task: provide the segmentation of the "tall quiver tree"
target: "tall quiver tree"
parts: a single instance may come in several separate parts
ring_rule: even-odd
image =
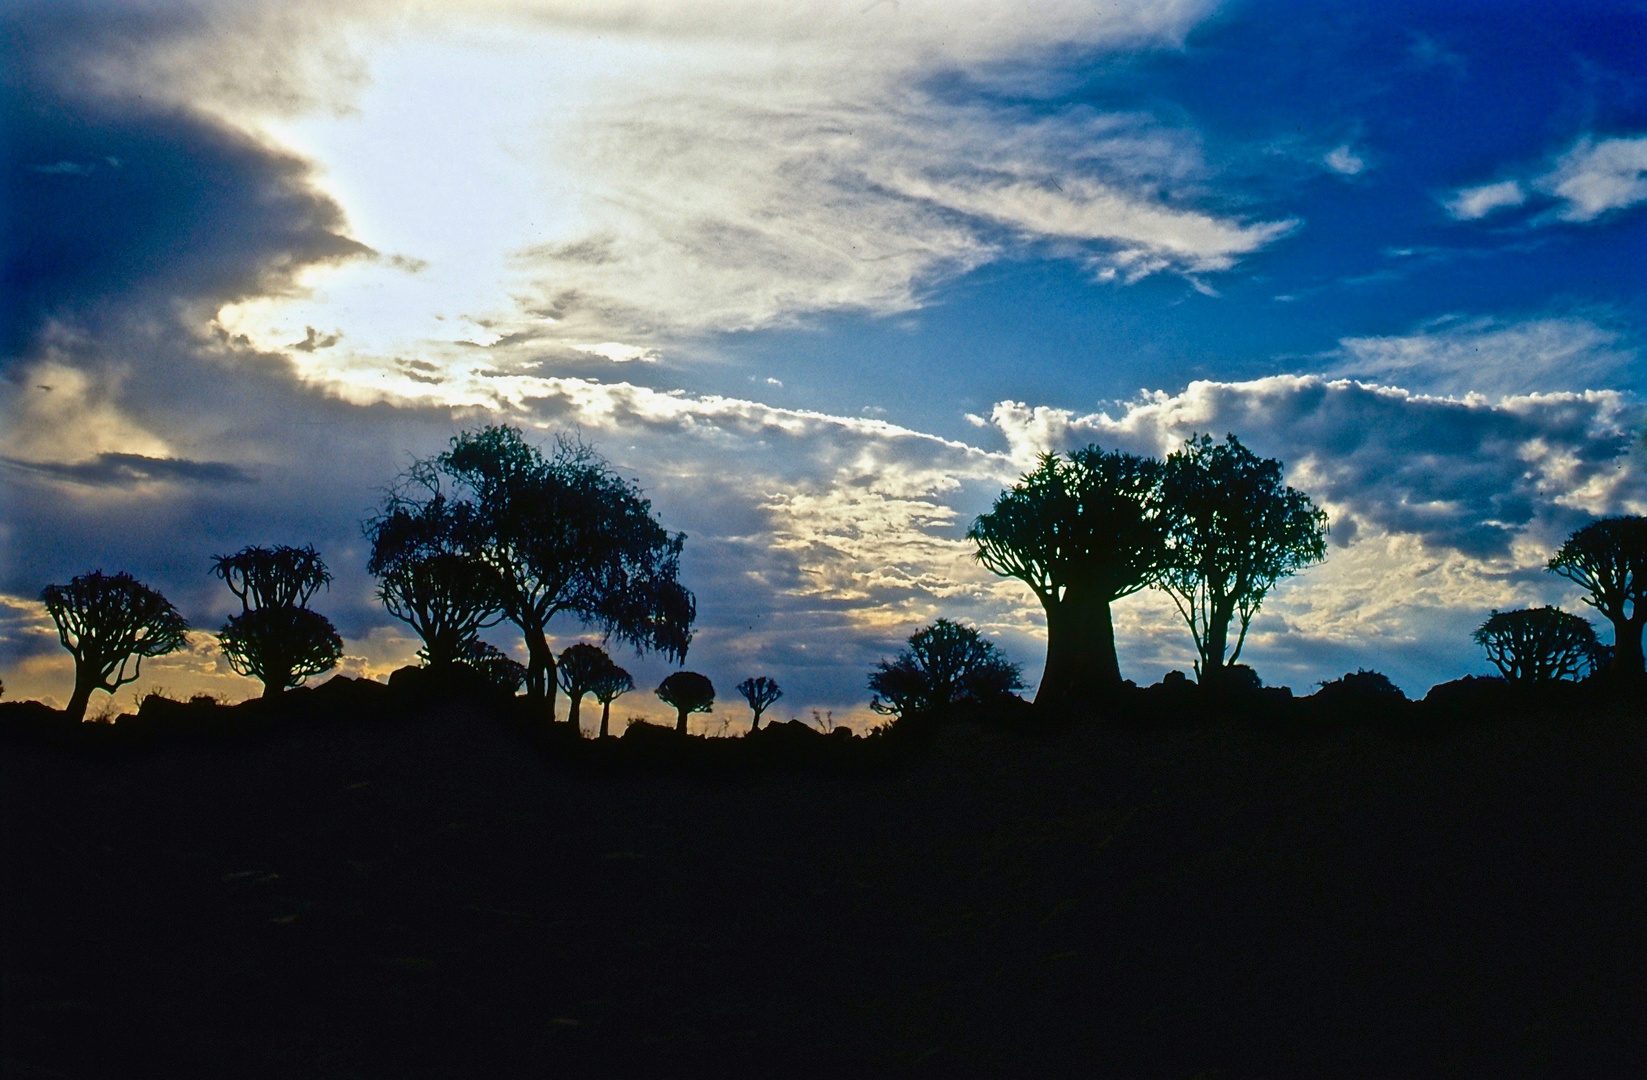
[[[381,512],[362,526],[371,547],[367,570],[379,578],[378,596],[390,614],[410,625],[425,643],[418,653],[432,670],[443,670],[474,653],[477,633],[502,617],[503,587],[500,574],[480,554],[485,536],[474,504],[449,499],[440,491],[438,479],[425,463],[414,467],[389,495]]]
[[[1574,532],[1547,564],[1547,569],[1576,583],[1588,592],[1582,599],[1612,623],[1615,640],[1609,672],[1632,681],[1644,677],[1643,630],[1647,623],[1647,519],[1640,516],[1620,516],[1597,521]]]
[[[1232,434],[1219,444],[1206,435],[1193,436],[1164,463],[1160,496],[1169,549],[1157,583],[1171,596],[1192,634],[1199,658],[1195,668],[1202,682],[1213,680],[1239,659],[1250,624],[1270,589],[1279,581],[1326,557],[1327,518],[1306,494],[1284,484],[1282,462],[1257,457]],[[1238,622],[1238,632],[1231,650],[1228,632],[1232,621]]]
[[[142,659],[167,654],[186,645],[187,622],[161,594],[124,573],[105,575],[100,570],[73,578],[67,585],[49,585],[40,596],[58,630],[60,641],[75,660],[75,685],[64,714],[75,723],[83,721],[91,694],[98,689],[111,693],[139,677]]]
[[[504,614],[522,630],[528,656],[527,694],[546,702],[550,720],[555,713],[556,659],[547,642],[547,629],[554,616],[568,614],[641,651],[655,650],[678,662],[685,659],[696,609],[692,594],[677,581],[684,536],[664,531],[637,486],[619,477],[593,449],[561,436],[550,455],[526,443],[518,428],[490,425],[479,432],[461,432],[432,464],[474,502],[484,537],[480,554],[502,577]]]
[[[991,511],[979,517],[968,532],[982,564],[999,575],[1017,578],[1029,586],[1043,607],[1047,622],[1047,656],[1036,704],[1056,703],[1117,688],[1121,682],[1110,604],[1152,583],[1166,547],[1156,501],[1161,465],[1157,461],[1093,445],[1062,456],[1043,454],[1037,467],[997,499]]]
[[[610,708],[613,701],[634,689],[633,679],[629,672],[613,663],[599,672],[590,687],[590,691],[602,705],[602,709],[598,737],[604,739],[609,737]]]
[[[273,697],[301,684],[308,677],[334,668],[342,654],[342,641],[331,621],[306,605],[332,578],[314,547],[277,546],[271,547],[249,546],[230,556],[217,556],[211,569],[242,603],[242,612],[229,618],[219,633],[219,647],[235,672],[258,679],[264,684],[264,697]]]
[[[581,731],[580,710],[582,698],[593,690],[595,683],[605,671],[616,666],[608,654],[597,646],[579,642],[570,646],[561,653],[557,668],[557,676],[560,687],[567,695],[569,703],[567,719],[574,734]]]

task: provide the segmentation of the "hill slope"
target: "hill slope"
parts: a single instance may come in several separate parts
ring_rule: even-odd
[[[1330,1074],[1601,1075],[1647,1064],[1640,905],[1647,892],[1647,724],[1630,714],[1484,720],[1430,735],[1399,734],[1370,723],[1291,734],[1243,723],[1148,728],[1079,723],[1039,732],[968,723],[946,727],[903,768],[823,777],[792,770],[728,777],[565,770],[498,722],[453,708],[404,725],[293,729],[238,743],[181,743],[103,755],[3,746],[7,1075],[111,1078],[142,1075],[355,1076],[1053,1074],[1183,1077]]]

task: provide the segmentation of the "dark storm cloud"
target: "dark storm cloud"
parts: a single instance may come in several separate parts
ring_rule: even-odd
[[[6,217],[0,233],[0,363],[25,355],[47,319],[96,329],[136,314],[166,319],[174,305],[229,300],[281,290],[303,266],[367,254],[370,250],[347,236],[340,208],[309,186],[307,164],[200,113],[131,95],[98,95],[82,90],[91,80],[77,76],[104,51],[136,50],[144,40],[174,35],[192,19],[186,9],[140,12],[70,4],[16,6],[0,18],[0,118],[6,150],[0,170],[0,204]]]
[[[71,463],[32,462],[0,457],[0,464],[44,476],[90,486],[123,488],[151,482],[170,482],[190,484],[244,484],[254,482],[254,476],[247,470],[229,463],[169,458],[155,458],[142,455],[110,452],[100,454],[88,461]]]

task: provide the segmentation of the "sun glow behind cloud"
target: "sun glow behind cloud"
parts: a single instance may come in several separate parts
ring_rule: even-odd
[[[1170,46],[1202,9],[1194,4],[1097,12],[1058,3],[1026,22],[989,3],[938,14],[919,5],[852,14],[825,4],[805,18],[764,9],[710,14],[659,6],[618,15],[549,3],[479,31],[427,13],[377,41],[355,27],[349,38],[365,74],[347,109],[275,116],[242,109],[240,121],[319,163],[316,182],[345,209],[353,232],[377,256],[307,273],[299,293],[246,300],[220,312],[220,325],[260,348],[286,352],[311,379],[371,392],[471,401],[442,377],[477,370],[513,374],[598,343],[614,359],[714,332],[793,324],[832,309],[886,314],[916,307],[931,285],[1027,244],[1055,243],[1103,277],[1219,271],[1286,234],[1296,222],[1249,222],[1209,204],[1195,137],[1145,115],[1062,109],[1035,117],[1011,102],[963,104],[931,95],[922,80],[951,71],[987,85],[1012,64],[1036,66],[1049,47]],[[329,348],[292,351],[313,327],[336,340]],[[434,366],[408,375],[407,362]]]

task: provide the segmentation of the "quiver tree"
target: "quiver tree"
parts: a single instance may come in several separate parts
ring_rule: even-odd
[[[1152,583],[1166,547],[1156,502],[1161,465],[1155,460],[1089,446],[1066,456],[1043,454],[1037,468],[996,499],[991,511],[977,518],[968,532],[982,564],[999,575],[1014,577],[1028,585],[1043,607],[1047,622],[1047,656],[1036,703],[1049,704],[1118,687],[1121,683],[1110,604]]]
[[[1495,610],[1473,634],[1474,640],[1484,648],[1491,661],[1508,681],[1516,683],[1544,683],[1581,678],[1594,669],[1600,650],[1593,628],[1586,619],[1554,607],[1537,607],[1503,612]]]
[[[1202,682],[1214,681],[1226,666],[1238,662],[1250,624],[1270,589],[1279,581],[1326,557],[1327,518],[1306,494],[1284,484],[1281,461],[1257,457],[1232,434],[1219,444],[1206,435],[1196,435],[1164,462],[1159,500],[1167,534],[1167,553],[1156,583],[1170,595],[1192,634],[1199,658],[1195,669]],[[1231,650],[1228,631],[1233,620],[1239,630]]]
[[[570,646],[560,655],[557,670],[559,686],[568,696],[568,720],[574,733],[580,731],[580,708],[582,698],[592,690],[594,681],[606,670],[615,666],[608,654],[597,646],[579,642]]]
[[[631,675],[624,669],[613,663],[598,673],[590,685],[590,691],[602,705],[599,733],[601,739],[609,738],[609,720],[611,703],[617,698],[632,690],[634,685]]]
[[[382,511],[362,527],[371,546],[367,570],[380,579],[378,596],[391,615],[409,624],[424,642],[418,654],[431,669],[441,670],[462,659],[482,629],[495,623],[502,615],[502,582],[499,573],[479,555],[483,538],[474,505],[450,500],[438,491],[438,481],[425,469],[414,469],[398,489],[390,494]]]
[[[251,545],[232,555],[216,557],[211,572],[222,579],[243,605],[242,613],[230,617],[220,632],[219,647],[235,672],[258,679],[264,684],[264,697],[274,696],[301,684],[307,677],[332,669],[342,656],[342,641],[329,619],[305,606],[332,578],[313,546],[298,548],[283,545],[267,548]]]
[[[332,577],[312,545],[301,548],[279,545],[269,548],[249,546],[232,555],[215,557],[211,572],[222,579],[247,611],[264,608],[304,607],[320,589],[329,585]]]
[[[688,715],[695,712],[711,713],[715,697],[715,692],[711,679],[699,673],[688,671],[677,671],[666,677],[655,692],[659,698],[677,710],[676,733],[687,734]]]
[[[891,661],[880,661],[867,682],[874,695],[870,706],[875,712],[902,717],[915,713],[932,711],[965,701],[985,702],[1002,698],[1023,687],[1020,666],[1010,661],[975,628],[942,618],[912,634],[903,650]]]
[[[513,696],[520,690],[525,678],[526,668],[488,642],[477,638],[471,638],[460,653],[459,662],[479,674],[485,682],[502,693]]]
[[[775,680],[766,676],[747,678],[737,685],[736,689],[745,699],[752,711],[752,721],[751,732],[758,730],[761,717],[763,712],[783,696],[783,692]]]
[[[342,640],[326,617],[305,607],[263,607],[229,617],[219,636],[219,647],[234,672],[262,681],[266,698],[301,685],[307,678],[334,668],[342,655]]]
[[[92,691],[112,692],[139,678],[142,659],[167,654],[186,645],[187,623],[169,601],[125,572],[106,576],[100,570],[73,578],[67,585],[49,585],[40,596],[58,631],[60,641],[75,660],[75,685],[64,715],[72,722],[83,721]]]
[[[636,485],[618,476],[596,452],[579,442],[559,436],[550,455],[525,442],[518,428],[490,426],[454,437],[449,450],[424,465],[431,475],[448,477],[474,507],[481,538],[475,554],[499,574],[503,614],[522,631],[528,655],[527,693],[545,701],[553,719],[557,661],[547,642],[547,627],[553,618],[564,613],[642,651],[655,650],[678,662],[686,658],[695,612],[694,596],[677,581],[684,536],[664,531]]]
[[[1614,630],[1614,643],[1610,671],[1625,678],[1639,679],[1644,675],[1643,630],[1647,623],[1647,519],[1636,515],[1602,519],[1574,532],[1549,562],[1546,569],[1578,584],[1588,592],[1582,599],[1610,621]]]

